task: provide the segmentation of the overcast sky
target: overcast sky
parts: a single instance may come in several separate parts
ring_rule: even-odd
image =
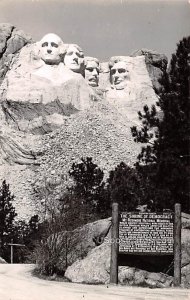
[[[175,52],[177,43],[185,36],[190,35],[190,0],[92,0],[0,0],[0,22],[6,22],[11,23],[31,35],[34,40],[39,40],[47,33],[52,32],[57,34],[67,43],[77,43],[82,47],[86,55],[98,57],[101,60],[107,60],[114,55],[129,55],[135,50],[143,48],[151,49],[166,54],[170,59],[171,53]]]

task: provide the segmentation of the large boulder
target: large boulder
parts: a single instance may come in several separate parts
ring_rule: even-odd
[[[149,272],[135,268],[127,267],[119,267],[119,272],[118,276],[119,282],[123,285],[141,286],[145,287],[156,288],[166,288],[171,286],[173,281],[173,277],[166,275],[168,274],[161,273]]]
[[[109,236],[109,231],[111,224],[111,218],[96,221],[77,228],[71,231],[58,232],[51,234],[44,245],[49,252],[49,256],[45,257],[43,257],[43,252],[41,248],[42,255],[36,258],[37,266],[42,272],[46,266],[51,264],[53,260],[54,269],[60,274],[63,274],[68,266],[73,264],[77,260],[86,257],[89,251],[93,249],[98,245],[102,244],[107,236]],[[48,251],[44,251],[45,255],[46,256],[47,252]]]
[[[109,245],[105,244],[103,244],[99,246],[90,251],[86,257],[82,260],[78,260],[68,267],[65,273],[65,277],[69,280],[73,282],[79,283],[96,284],[105,283],[109,283],[109,276],[110,270],[109,272],[110,264],[110,249]]]
[[[182,213],[182,228],[183,226],[181,238],[182,240],[182,283],[184,287],[189,288],[190,286],[190,215]]]
[[[7,263],[4,259],[0,257],[0,264],[6,264]]]
[[[108,241],[101,245],[91,250],[86,257],[82,260],[78,260],[72,265],[68,267],[65,273],[65,277],[69,280],[73,282],[79,283],[96,284],[108,284],[110,281],[110,263],[111,249]],[[162,273],[152,273],[132,267],[128,267],[120,266],[118,272],[118,279],[120,284],[127,285],[135,285],[151,287],[169,287],[174,279],[170,276],[166,275]]]
[[[65,277],[72,282],[94,284],[103,283],[101,284],[109,283],[110,277],[110,268],[111,248],[110,229],[102,240],[102,244],[90,250],[87,255],[83,259],[79,258],[70,266],[67,269],[65,273]],[[120,284],[129,285],[133,285],[153,287],[170,287],[173,283],[173,277],[163,273],[157,272],[150,272],[144,269],[137,268],[137,262],[134,260],[132,264],[130,262],[130,266],[119,266],[118,277]],[[182,228],[182,287],[189,287],[190,269],[190,237],[189,239],[190,227],[186,228]],[[141,256],[141,261],[143,258]]]

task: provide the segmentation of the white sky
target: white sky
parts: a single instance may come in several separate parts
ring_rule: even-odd
[[[102,60],[108,60],[110,56],[117,55],[128,55],[137,49],[146,48],[158,51],[166,54],[170,59],[171,53],[175,52],[177,43],[185,36],[190,35],[190,0],[87,0],[0,0],[0,22],[6,22],[11,23],[32,36],[34,40],[40,40],[42,36],[49,32],[57,33],[66,43],[77,43],[83,48],[85,55],[94,56]]]

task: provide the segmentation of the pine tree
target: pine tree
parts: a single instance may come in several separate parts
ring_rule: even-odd
[[[4,180],[1,187],[0,188],[0,256],[3,256],[6,260],[7,256],[7,243],[12,241],[11,240],[14,235],[14,220],[17,214],[16,215],[15,209],[12,204],[14,200],[14,195],[11,195],[11,193],[9,189],[9,185],[7,184],[5,180]]]
[[[92,207],[96,208],[98,202],[102,192],[104,188],[104,184],[103,180],[104,174],[102,170],[95,164],[92,162],[92,158],[90,157],[86,157],[88,158],[81,158],[82,162],[80,163],[73,163],[71,170],[69,171],[69,175],[71,176],[74,181],[74,184],[70,190],[74,195],[76,197],[81,200],[83,204],[88,204]]]
[[[132,133],[137,142],[149,143],[142,149],[137,166],[138,172],[144,172],[143,169],[148,173],[150,188],[149,196],[154,200],[155,207],[164,208],[173,208],[174,203],[178,202],[182,204],[182,209],[187,212],[190,211],[189,186],[190,182],[190,171],[189,167],[190,151],[190,120],[189,116],[190,108],[189,83],[190,72],[189,68],[190,36],[178,42],[176,54],[172,55],[169,71],[163,75],[162,81],[163,89],[160,94],[158,103],[159,109],[154,107],[151,108],[145,107],[144,112],[139,114],[143,124],[143,128],[139,132],[136,128],[132,128]],[[153,126],[156,130],[155,139],[152,139],[152,130]],[[162,118],[159,118],[160,111],[162,114]]]
[[[139,204],[142,197],[143,190],[141,188],[141,179],[138,175],[135,169],[128,166],[124,163],[122,162],[114,169],[116,170],[111,171],[109,177],[107,181],[108,185],[107,184],[107,189],[110,201],[110,203],[116,202],[119,203],[119,206],[121,210],[132,211],[134,211]]]

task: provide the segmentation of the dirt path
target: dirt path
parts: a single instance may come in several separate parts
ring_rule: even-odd
[[[18,265],[0,264],[0,300],[118,300],[166,300],[179,300],[190,299],[190,290],[180,289],[154,289],[131,287],[116,286],[96,285],[98,286],[75,284],[71,283],[48,281],[36,278],[31,275],[31,272],[34,266],[32,265]]]

